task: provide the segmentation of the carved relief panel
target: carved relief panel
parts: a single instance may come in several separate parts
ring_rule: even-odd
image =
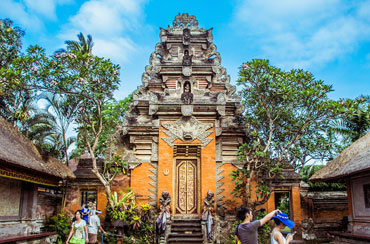
[[[176,184],[176,208],[176,214],[197,214],[198,196],[198,188],[197,183],[198,179],[197,174],[198,174],[197,163],[197,159],[176,159],[176,174],[175,178]]]

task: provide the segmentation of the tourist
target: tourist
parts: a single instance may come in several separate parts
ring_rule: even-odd
[[[75,220],[72,224],[70,232],[66,242],[68,244],[68,243],[73,244],[84,244],[89,242],[88,237],[87,229],[86,227],[86,223],[82,218],[82,214],[80,210],[77,210],[75,213]],[[84,235],[85,237],[86,235],[86,243],[85,240]]]
[[[86,223],[87,225],[89,222],[88,220],[89,216],[88,218],[90,211],[90,209],[88,205],[86,204],[84,208],[81,209],[82,214],[82,218]]]
[[[252,221],[253,219],[253,215],[252,211],[248,208],[244,206],[242,206],[238,209],[237,214],[237,218],[243,222],[236,227],[234,232],[235,236],[235,243],[239,243],[244,244],[257,244],[258,242],[258,228],[265,224],[273,217],[278,213],[280,212],[279,210],[275,210],[266,215],[265,217],[259,220]]]
[[[289,233],[287,236],[286,240],[280,231],[285,228],[287,225],[291,230],[294,226],[294,222],[290,220],[288,214],[284,213],[278,213],[277,215],[272,218],[274,220],[275,224],[275,226],[271,234],[271,244],[287,244],[291,242],[294,234]]]
[[[98,243],[97,239],[98,229],[104,234],[106,234],[106,233],[101,226],[100,222],[100,218],[96,215],[102,212],[98,210],[92,210],[91,213],[91,215],[89,219],[88,231],[89,239],[90,242],[88,243]]]

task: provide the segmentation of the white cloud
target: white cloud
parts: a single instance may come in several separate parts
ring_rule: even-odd
[[[58,37],[62,40],[76,40],[76,35],[81,32],[85,35],[91,34],[95,43],[93,50],[95,54],[111,59],[116,62],[123,62],[127,61],[129,56],[135,51],[136,47],[135,43],[130,39],[129,35],[131,31],[135,31],[136,27],[141,25],[139,21],[143,14],[142,11],[143,1],[137,0],[90,0],[83,4],[76,15],[70,17],[69,21],[62,29]]]
[[[128,61],[128,58],[131,53],[135,51],[135,45],[130,39],[126,38],[119,37],[111,40],[103,39],[94,39],[95,44],[94,49],[96,49],[95,54],[99,56],[103,56],[107,58],[109,58],[115,61],[120,61],[124,62]]]
[[[21,25],[21,27],[31,31],[41,31],[44,27],[43,19],[55,21],[57,20],[56,13],[56,9],[58,5],[68,4],[74,1],[72,0],[24,0],[20,1],[10,0],[1,0],[0,14],[1,18],[9,18],[13,20],[17,25]]]
[[[55,0],[46,0],[48,1],[42,0],[24,0],[26,6],[29,12],[37,14],[45,17],[48,19],[52,20],[56,20],[56,9],[57,1]]]
[[[339,58],[345,54],[354,50],[361,41],[366,40],[370,40],[370,17],[370,1],[357,1],[351,4],[336,0],[328,0],[324,1],[318,0],[272,0],[252,1],[244,0],[235,15],[235,20],[238,24],[242,23],[247,34],[253,34],[261,55],[272,60],[285,68],[309,68],[315,65],[321,65]]]
[[[1,18],[9,18],[13,20],[17,26],[19,25],[23,28],[25,28],[31,30],[39,30],[43,28],[43,24],[40,18],[36,15],[32,14],[27,11],[26,7],[23,3],[17,2],[10,0],[2,0],[1,2],[0,13]]]

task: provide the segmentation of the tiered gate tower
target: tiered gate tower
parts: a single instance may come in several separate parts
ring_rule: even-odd
[[[142,76],[142,84],[133,95],[134,101],[125,116],[122,138],[121,150],[129,164],[131,171],[131,186],[139,201],[147,202],[156,207],[162,191],[168,191],[172,199],[171,208],[173,215],[200,215],[204,199],[209,190],[215,193],[215,208],[234,209],[241,201],[230,196],[234,186],[230,178],[230,172],[238,167],[237,154],[238,147],[242,144],[245,137],[244,127],[241,123],[241,116],[244,109],[240,102],[240,97],[235,94],[235,87],[230,84],[230,78],[225,69],[221,64],[221,58],[213,41],[212,28],[208,30],[199,28],[196,18],[187,14],[178,14],[173,22],[173,26],[160,30],[160,41],[150,56],[149,65],[145,67],[145,71]]]

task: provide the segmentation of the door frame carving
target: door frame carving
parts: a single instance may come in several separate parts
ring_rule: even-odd
[[[201,187],[200,171],[201,167],[200,166],[200,157],[188,156],[178,156],[173,158],[173,173],[174,171],[173,178],[173,196],[174,202],[172,211],[173,215],[181,216],[183,214],[178,214],[176,213],[177,199],[177,182],[176,180],[177,178],[176,161],[180,159],[187,160],[196,160],[197,167],[196,168],[196,178],[197,176],[196,183],[196,189],[197,187],[196,198],[197,198],[196,205],[197,207],[196,214],[187,214],[190,215],[195,215],[199,216],[200,214],[200,201],[201,195],[200,185]]]

